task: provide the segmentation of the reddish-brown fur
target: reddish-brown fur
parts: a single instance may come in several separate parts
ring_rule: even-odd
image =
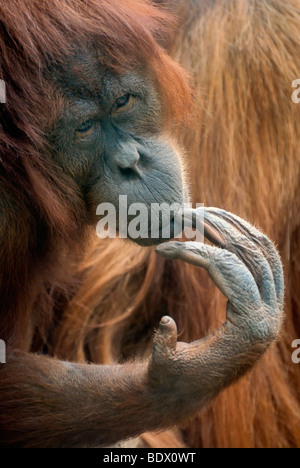
[[[157,40],[168,31],[170,24],[169,16],[150,6],[148,1],[126,0],[53,0],[50,4],[36,0],[26,3],[19,0],[0,0],[0,78],[6,82],[8,104],[0,105],[0,155],[1,159],[0,180],[0,292],[0,337],[7,342],[8,354],[13,350],[40,352],[48,349],[50,355],[53,351],[52,334],[56,333],[63,311],[81,283],[83,274],[78,269],[93,238],[86,224],[84,203],[77,187],[52,161],[45,133],[55,120],[62,103],[53,83],[46,78],[53,63],[67,60],[77,48],[88,47],[91,41],[98,46],[100,62],[117,70],[127,70],[127,63],[137,63],[148,71],[149,79],[156,84],[165,108],[165,122],[169,129],[172,122],[181,122],[190,116],[191,95],[186,74],[158,45]],[[19,419],[18,407],[10,405],[20,372],[9,371],[11,363],[1,367],[0,427],[6,429],[5,435],[1,434],[0,441],[5,444],[16,443],[22,441],[22,430],[13,435],[14,418]],[[37,422],[29,411],[24,397],[23,410],[29,425]],[[39,446],[39,430],[33,430],[31,444]],[[23,364],[14,362],[22,368],[31,360],[24,357]],[[39,375],[37,368],[32,375]]]
[[[10,345],[25,351],[46,349],[50,355],[77,362],[111,363],[148,353],[154,328],[165,313],[175,318],[179,327],[180,339],[190,341],[203,335],[224,321],[224,302],[204,273],[190,266],[162,260],[151,251],[117,241],[96,245],[82,227],[83,207],[77,193],[44,155],[47,151],[43,136],[49,117],[52,89],[38,79],[39,66],[48,64],[49,56],[60,58],[69,51],[69,46],[99,33],[98,17],[108,26],[98,41],[110,39],[114,47],[104,55],[116,66],[123,66],[124,48],[134,55],[139,51],[146,64],[150,62],[172,114],[183,116],[184,97],[188,95],[178,70],[156,46],[148,32],[149,28],[156,32],[164,16],[134,1],[82,1],[77,12],[71,1],[53,0],[43,12],[38,1],[27,4],[17,0],[0,0],[0,24],[1,76],[7,82],[9,106],[0,107],[0,116],[8,121],[7,128],[0,128],[1,159],[0,208],[5,215],[1,222],[1,335]],[[246,378],[225,392],[183,432],[189,446],[230,447],[300,446],[299,369],[291,363],[291,342],[300,336],[298,287],[300,282],[299,249],[299,132],[297,121],[298,109],[290,100],[290,84],[300,73],[296,66],[298,54],[297,43],[300,26],[299,1],[221,0],[217,2],[206,2],[208,10],[197,12],[197,20],[193,24],[187,18],[172,51],[196,76],[200,96],[198,129],[185,137],[193,179],[193,196],[195,201],[230,209],[258,224],[278,243],[285,261],[288,284],[286,309],[288,317],[281,339]],[[151,446],[175,446],[174,434],[152,435],[144,437]],[[130,30],[130,41],[115,28],[115,20]],[[90,255],[82,259],[82,245],[89,245]],[[141,27],[131,28],[131,19]],[[241,15],[235,22],[233,12]],[[242,80],[247,90],[239,88]],[[24,23],[25,12],[30,20]]]
[[[44,78],[43,71],[54,60],[65,60],[69,53],[92,40],[99,45],[101,52],[100,60],[109,66],[125,69],[129,60],[144,64],[157,84],[169,114],[181,120],[188,116],[185,100],[191,101],[188,87],[184,79],[184,73],[155,42],[154,35],[160,36],[169,25],[166,15],[152,8],[146,3],[134,1],[101,1],[77,2],[57,0],[49,4],[33,1],[28,5],[16,0],[10,2],[0,1],[0,65],[1,77],[6,82],[8,103],[0,108],[1,115],[0,140],[2,170],[0,175],[1,241],[1,302],[0,306],[1,328],[1,337],[22,349],[29,349],[36,327],[46,336],[57,298],[62,293],[72,294],[74,265],[83,254],[82,242],[78,254],[69,256],[85,233],[84,222],[84,209],[78,189],[51,163],[43,133],[55,118],[60,102],[53,99],[56,89]],[[68,256],[68,272],[64,266],[64,256]]]
[[[300,28],[300,2],[296,0],[226,0],[199,2],[182,1],[177,2],[183,25],[172,47],[172,55],[194,74],[199,94],[197,130],[186,134],[185,141],[188,152],[188,166],[191,174],[194,201],[231,210],[250,220],[264,230],[279,246],[285,266],[287,286],[286,295],[286,322],[280,339],[250,374],[237,384],[224,392],[184,431],[187,445],[198,447],[300,447],[300,368],[291,361],[291,342],[300,336],[300,302],[299,295],[300,273],[300,248],[299,186],[300,174],[299,127],[300,107],[291,102],[291,82],[300,76],[298,39]],[[117,241],[106,246],[101,244],[86,265],[87,281],[72,302],[54,336],[54,351],[57,356],[82,361],[88,358],[95,362],[108,363],[144,353],[151,344],[152,331],[164,312],[177,320],[181,339],[189,341],[204,335],[224,320],[224,301],[204,273],[190,266],[161,260],[152,252],[128,245],[126,251]],[[160,436],[150,436],[149,444],[160,446]]]

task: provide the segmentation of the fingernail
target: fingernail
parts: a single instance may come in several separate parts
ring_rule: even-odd
[[[170,317],[166,316],[161,319],[161,324],[165,325],[169,323],[170,321]]]

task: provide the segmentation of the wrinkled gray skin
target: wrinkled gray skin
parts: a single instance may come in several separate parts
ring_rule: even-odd
[[[182,204],[184,197],[184,186],[181,160],[171,137],[166,136],[163,124],[161,101],[154,85],[141,69],[135,69],[122,75],[102,67],[94,52],[78,54],[70,64],[66,64],[54,71],[58,86],[58,93],[62,91],[64,98],[64,106],[49,137],[54,150],[55,162],[78,184],[86,202],[89,222],[95,225],[97,206],[101,203],[111,203],[116,207],[118,216],[119,195],[128,195],[128,206],[134,203],[142,203],[148,207],[154,203],[171,205],[175,203]],[[134,241],[142,245],[159,244],[162,240],[140,239]],[[129,95],[130,99],[127,105],[118,107],[118,99]],[[79,131],[89,121],[92,126],[88,131]]]
[[[223,210],[211,208],[205,208],[204,212],[205,226],[209,227],[210,238],[218,247],[212,247],[208,245],[194,242],[171,242],[157,247],[157,253],[165,258],[183,261],[205,269],[213,281],[222,292],[228,300],[227,313],[227,322],[211,339],[210,346],[206,351],[215,358],[215,365],[219,361],[220,366],[227,372],[227,365],[232,366],[231,362],[226,363],[226,357],[231,358],[236,355],[242,358],[248,346],[248,351],[266,347],[278,336],[283,316],[284,286],[283,271],[281,261],[275,247],[269,239],[242,219]],[[200,351],[207,339],[188,345],[177,344],[174,340],[176,333],[176,326],[171,318],[165,317],[161,325],[162,335],[171,347],[172,358],[176,358],[188,349],[188,353]],[[206,359],[201,354],[201,360]]]

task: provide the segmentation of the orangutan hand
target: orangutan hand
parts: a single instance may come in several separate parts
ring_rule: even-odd
[[[276,249],[269,239],[245,221],[230,213],[217,209],[204,209],[204,222],[205,232],[209,233],[209,239],[219,247],[193,242],[170,242],[157,247],[157,253],[165,258],[184,261],[205,269],[219,289],[228,299],[226,323],[214,334],[194,343],[186,344],[177,342],[177,326],[169,316],[162,319],[155,339],[153,353],[149,369],[151,376],[150,380],[156,379],[159,385],[172,388],[175,395],[179,394],[190,402],[191,407],[197,409],[216,395],[224,388],[233,383],[255,364],[278,335],[283,317],[284,283],[282,264]],[[201,213],[194,211],[193,216]]]

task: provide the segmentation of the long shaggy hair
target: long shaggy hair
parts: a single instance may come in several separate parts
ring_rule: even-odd
[[[256,367],[242,380],[224,392],[184,430],[186,445],[197,447],[300,447],[300,369],[291,362],[291,342],[300,336],[300,214],[299,210],[300,192],[299,108],[291,100],[291,82],[300,76],[299,57],[300,0],[226,0],[195,2],[183,0],[179,3],[179,15],[185,19],[173,42],[172,53],[195,77],[198,94],[196,131],[188,131],[184,138],[188,153],[188,164],[194,201],[224,208],[247,218],[267,233],[279,246],[285,266],[287,286],[286,297],[286,319],[280,340],[268,352]],[[107,364],[146,354],[151,350],[152,331],[164,314],[170,314],[177,322],[181,340],[190,341],[201,337],[218,327],[225,320],[225,301],[203,272],[185,264],[166,261],[156,257],[154,252],[116,241],[95,246],[82,267],[84,281],[51,336],[52,352],[57,357],[81,362],[90,361]],[[168,446],[165,435],[147,437],[151,446]],[[170,435],[169,445],[175,444]]]
[[[190,115],[186,102],[191,103],[191,95],[186,74],[164,51],[157,42],[169,29],[171,22],[168,16],[145,1],[133,0],[54,0],[49,3],[44,1],[0,0],[0,78],[6,82],[7,104],[0,106],[0,209],[1,215],[0,274],[1,294],[0,309],[1,335],[11,346],[26,350],[39,350],[48,340],[47,336],[54,326],[53,315],[59,315],[80,284],[77,265],[90,241],[90,233],[86,232],[85,204],[77,185],[52,163],[51,152],[46,135],[64,101],[63,93],[56,87],[53,76],[53,68],[60,64],[71,60],[76,50],[91,47],[98,49],[99,62],[120,72],[137,64],[145,70],[156,85],[164,104],[166,125],[170,125],[170,115],[178,124]]]

